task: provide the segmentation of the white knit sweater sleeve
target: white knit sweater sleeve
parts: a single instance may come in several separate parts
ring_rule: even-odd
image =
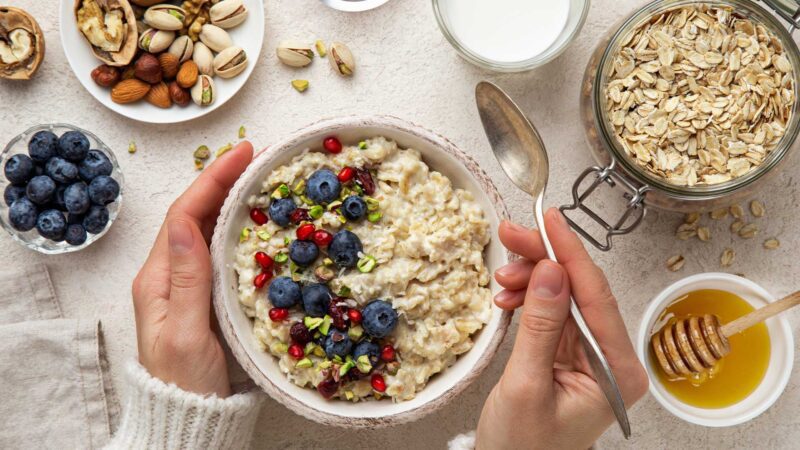
[[[124,402],[121,422],[116,433],[106,448],[107,450],[126,449],[245,449],[249,447],[262,398],[258,393],[241,393],[222,400],[214,395],[208,397],[184,391],[173,384],[167,384],[153,377],[139,363],[131,362],[126,368],[127,393]]]
[[[448,450],[474,450],[476,442],[476,431],[471,431],[471,432],[459,435],[452,439],[448,444]]]

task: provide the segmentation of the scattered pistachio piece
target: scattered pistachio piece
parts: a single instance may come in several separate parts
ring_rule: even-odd
[[[324,360],[318,364],[318,367],[322,369],[326,369],[330,367],[331,367],[332,363],[330,360]]]
[[[367,218],[369,222],[374,223],[379,222],[382,217],[382,213],[380,212],[370,212]]]
[[[360,141],[358,145],[358,148],[362,150],[363,150],[367,149],[367,145],[366,141]]]
[[[263,241],[267,241],[268,240],[272,237],[270,233],[268,233],[265,229],[261,229],[256,231],[256,234],[259,239]]]
[[[246,136],[246,130],[244,125],[241,125],[238,131],[238,138],[240,139],[244,139]]]
[[[668,259],[667,264],[668,269],[673,272],[676,272],[682,269],[685,263],[685,258],[681,255],[676,255]]]
[[[286,253],[277,253],[273,259],[276,263],[283,263],[287,261],[288,259],[288,254]]]
[[[324,208],[320,205],[316,205],[309,209],[309,216],[314,219],[318,219],[321,218],[324,213]]]
[[[233,143],[229,143],[221,147],[216,151],[215,156],[218,157],[222,156],[224,154],[229,151],[233,148]]]
[[[294,89],[301,93],[307,90],[309,86],[309,81],[307,80],[301,79],[291,80],[291,85],[292,85]]]
[[[199,159],[195,159],[194,161],[195,169],[198,171],[200,171],[204,169],[204,163],[203,161]]]
[[[271,195],[272,198],[277,199],[286,198],[290,196],[291,192],[289,188],[286,184],[282,184],[276,188]]]
[[[313,351],[313,354],[316,356],[321,358],[326,356],[326,354],[324,350],[321,346],[317,345],[316,345]]]
[[[293,188],[292,191],[294,194],[299,196],[303,194],[305,191],[305,180],[301,179]]]
[[[311,354],[313,351],[316,345],[314,342],[308,342],[305,347],[304,350],[304,354],[307,355]]]
[[[363,329],[359,324],[348,329],[348,335],[351,339],[351,340],[355,341],[359,339],[363,336]]]
[[[246,227],[245,226],[240,233],[240,243],[245,242],[249,239],[251,231],[251,229]]]
[[[133,154],[136,153],[137,149],[137,147],[135,141],[131,141],[129,144],[128,148],[128,152],[129,154]]]
[[[765,249],[772,250],[777,249],[780,245],[780,243],[778,239],[774,238],[769,238],[771,239],[766,240],[763,245]]]
[[[333,202],[332,202],[327,206],[327,210],[330,211],[334,210],[336,208],[342,205],[342,201],[337,200]]]
[[[350,370],[356,366],[356,364],[352,361],[348,361],[340,367],[339,371],[339,375],[342,376],[346,375]]]
[[[305,204],[309,206],[315,205],[313,204],[315,203],[311,199],[304,195],[301,195],[300,198],[301,201]]]
[[[303,358],[296,363],[295,367],[298,368],[309,368],[313,366],[313,365],[312,361],[308,358]]]
[[[367,206],[367,210],[370,211],[376,211],[380,208],[380,204],[378,200],[368,196],[367,195],[364,199]]]
[[[368,273],[372,271],[377,265],[376,259],[372,256],[366,255],[357,262],[357,266],[358,270],[362,273]]]
[[[326,47],[324,41],[320,39],[319,39],[315,41],[315,45],[318,56],[322,58],[326,57],[327,53]]]
[[[208,146],[204,145],[200,145],[194,152],[193,154],[194,158],[201,160],[207,160],[210,156],[210,150]]]
[[[356,364],[356,368],[362,373],[369,373],[372,369],[372,365],[369,359],[369,355],[362,355],[357,358]]]
[[[309,316],[305,316],[307,317],[304,317],[304,324],[309,330],[313,330],[319,327],[323,324],[323,318],[317,318]]]
[[[327,336],[329,330],[332,323],[332,319],[329,315],[325,315],[319,328],[320,333],[323,335]]]
[[[723,252],[720,261],[722,267],[729,267],[733,262],[735,257],[735,253],[733,249],[729,248],[726,248]]]

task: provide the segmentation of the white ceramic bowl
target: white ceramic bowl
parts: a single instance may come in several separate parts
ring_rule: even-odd
[[[740,402],[729,407],[717,409],[702,409],[685,404],[670,394],[661,383],[656,372],[661,369],[653,364],[648,354],[650,337],[654,331],[653,327],[662,311],[675,299],[689,292],[701,289],[718,289],[736,294],[758,308],[776,300],[770,293],[752,281],[735,275],[720,273],[704,273],[691,276],[678,281],[665,289],[651,302],[646,311],[640,326],[637,343],[637,350],[650,378],[650,392],[663,407],[676,416],[690,423],[710,427],[725,427],[744,423],[758,416],[775,403],[785,389],[792,371],[794,358],[794,340],[787,318],[780,316],[769,319],[766,323],[768,329],[771,345],[770,359],[767,371],[760,385],[750,395]]]
[[[508,218],[504,202],[488,177],[473,160],[444,138],[425,129],[392,117],[374,117],[348,117],[322,121],[300,130],[258,155],[232,189],[224,204],[215,230],[211,249],[213,262],[214,306],[224,336],[238,361],[253,380],[271,396],[295,412],[317,422],[344,427],[378,427],[416,420],[442,406],[466,388],[486,368],[504,337],[512,315],[493,306],[492,320],[476,335],[474,348],[459,357],[454,365],[431,379],[427,385],[413,400],[394,403],[389,400],[353,403],[339,400],[326,400],[314,390],[295,386],[280,370],[275,358],[258,347],[252,331],[252,325],[240,306],[237,296],[237,276],[232,266],[240,231],[249,221],[246,200],[249,196],[259,193],[262,181],[275,168],[286,163],[307,148],[320,150],[324,137],[335,135],[346,145],[371,137],[382,136],[394,140],[402,147],[420,151],[426,164],[450,178],[455,186],[472,192],[485,211],[494,237],[501,219]],[[491,272],[508,262],[508,254],[497,239],[493,239],[485,251],[487,267]],[[499,289],[492,279],[492,291],[496,293]]]
[[[263,0],[244,0],[244,4],[249,12],[247,19],[240,26],[227,30],[235,44],[243,48],[248,56],[249,64],[242,73],[231,79],[225,79],[215,76],[214,80],[219,96],[212,105],[204,107],[199,106],[192,102],[185,107],[174,105],[170,108],[161,109],[143,100],[132,104],[118,104],[111,101],[110,94],[111,90],[98,85],[91,79],[91,71],[103,63],[94,56],[88,43],[77,27],[74,11],[74,0],[60,0],[60,32],[63,50],[75,75],[87,91],[104,106],[126,117],[142,122],[164,124],[185,122],[208,114],[222,106],[238,92],[249,78],[255,67],[260,61],[259,57],[263,42],[264,28],[264,11]],[[176,3],[165,0],[160,3]]]

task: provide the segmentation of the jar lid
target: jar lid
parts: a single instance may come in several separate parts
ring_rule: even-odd
[[[792,23],[790,31],[795,31],[793,30],[800,27],[800,1],[796,0],[763,0],[768,6],[784,19]]]

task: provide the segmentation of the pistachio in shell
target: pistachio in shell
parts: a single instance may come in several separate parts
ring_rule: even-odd
[[[328,52],[331,65],[337,73],[343,76],[352,76],[355,69],[355,60],[349,48],[345,44],[338,42],[332,42]]]
[[[125,66],[135,57],[138,38],[138,33],[135,16],[128,0],[75,0],[74,8],[75,16],[79,30],[90,45],[95,56],[109,66]]]
[[[191,90],[191,95],[194,102],[200,106],[207,106],[212,104],[216,98],[216,90],[213,79],[206,75],[200,74],[196,83]]]
[[[312,63],[314,54],[310,45],[297,41],[288,40],[280,43],[276,50],[277,58],[283,63],[292,67],[304,67]]]
[[[179,37],[175,39],[168,49],[168,53],[172,54],[178,58],[180,63],[182,63],[192,58],[193,53],[194,49],[194,43],[188,36],[184,35]]]
[[[175,32],[155,29],[154,27],[146,31],[140,36],[139,43],[139,47],[143,50],[150,53],[156,54],[166,50],[171,46],[175,38]]]
[[[168,4],[160,4],[149,7],[143,17],[146,24],[156,29],[168,31],[176,31],[181,30],[184,26],[184,20],[186,16],[186,12],[181,8],[177,6]]]
[[[43,34],[36,20],[26,12],[16,7],[0,7],[0,78],[26,80],[31,78],[38,69],[44,57],[45,51],[45,43]]]
[[[218,26],[206,24],[202,26],[199,38],[206,46],[215,52],[220,52],[229,47],[233,46],[233,42],[229,34],[224,30]]]
[[[210,49],[202,42],[196,42],[194,45],[194,50],[192,58],[196,64],[200,73],[213,77],[215,73],[213,65],[214,56]]]
[[[244,22],[248,16],[248,11],[244,5],[242,0],[223,0],[211,7],[209,11],[209,16],[212,24],[224,29],[234,28]]]
[[[233,46],[226,49],[219,53],[214,59],[213,65],[214,67],[214,72],[222,78],[232,78],[241,73],[246,67],[248,63],[246,52],[240,47]]]

